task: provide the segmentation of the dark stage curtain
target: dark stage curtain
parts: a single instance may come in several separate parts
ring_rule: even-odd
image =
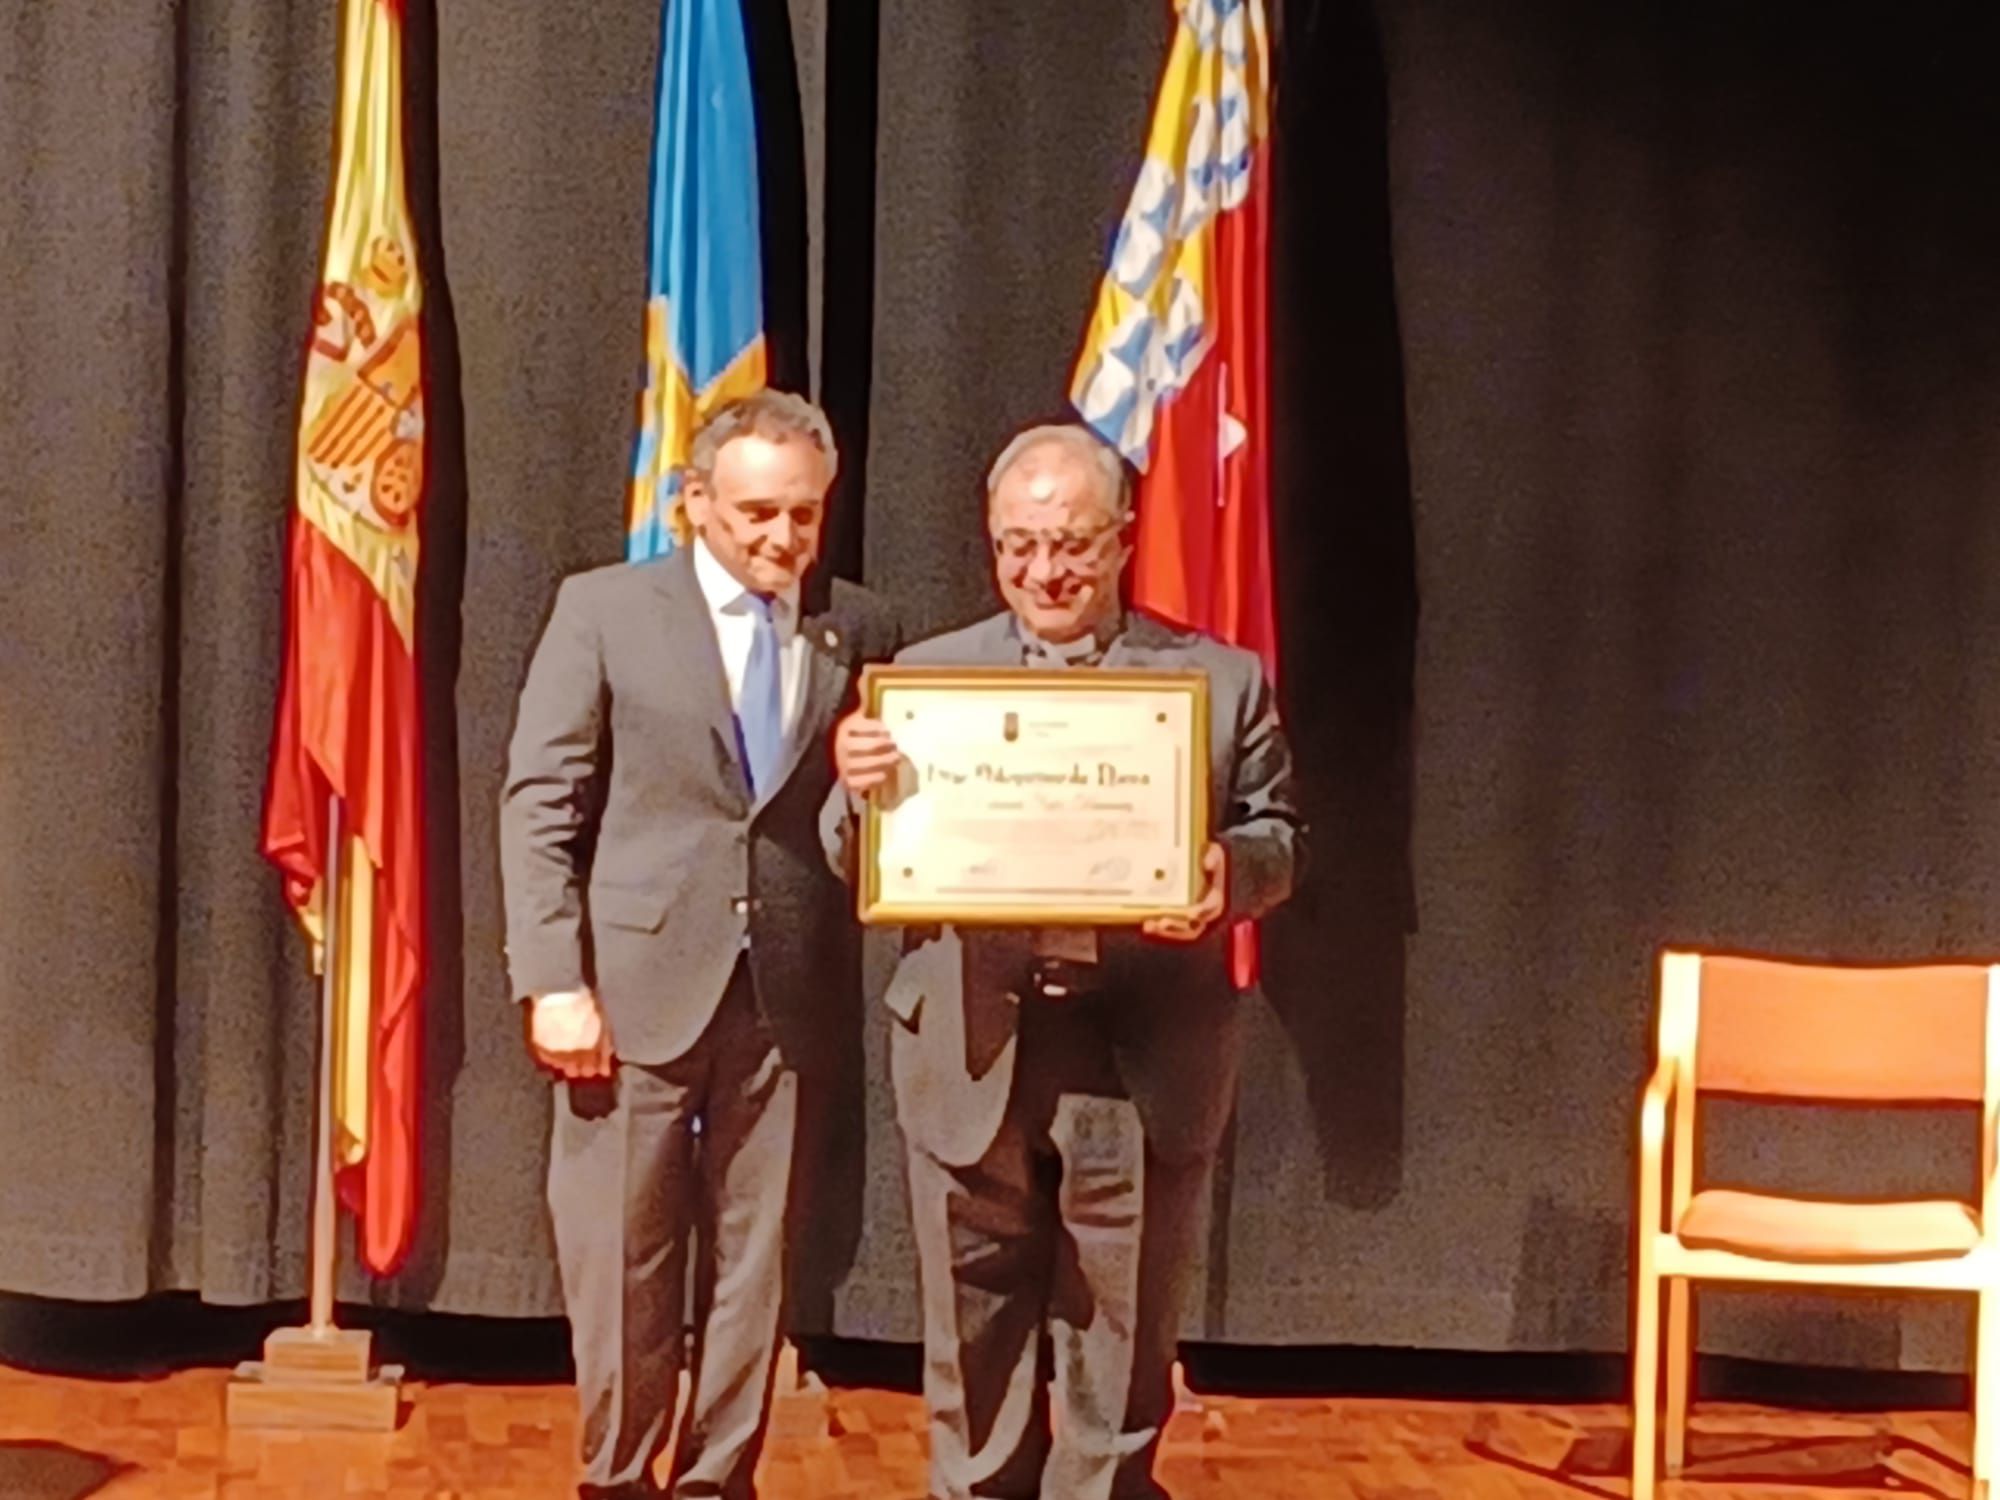
[[[1403,1201],[1372,1217],[1326,1212],[1306,1232],[1342,1245],[1355,1293],[1401,1287],[1391,1332],[1529,1347],[1618,1347],[1625,1326],[1632,1102],[1646,1054],[1650,955],[1665,941],[1864,957],[2000,952],[2000,763],[1995,756],[2000,549],[2000,201],[1983,186],[2000,127],[1984,68],[2000,35],[1986,8],[1938,4],[1888,11],[1798,6],[1494,7],[1434,3],[1388,11],[1392,185],[1423,612],[1416,671],[1415,865],[1421,921],[1409,973]],[[1726,1119],[1717,1167],[1815,1189],[1969,1187],[1969,1123],[1782,1112]],[[1710,1347],[1832,1362],[1955,1363],[1964,1350],[1951,1304],[1717,1298]]]
[[[0,25],[0,248],[10,268],[0,298],[0,1029],[0,1283],[19,1291],[104,1299],[187,1285],[245,1301],[296,1289],[301,1281],[313,1035],[311,997],[254,848],[280,621],[279,573],[294,396],[325,188],[334,14],[329,6],[207,3],[199,27],[174,8],[133,0],[87,7],[14,6]]]
[[[1574,0],[1291,0],[1282,7],[1274,297],[1284,684],[1316,832],[1312,885],[1274,927],[1191,1334],[1221,1340],[1604,1351],[1623,1347],[1634,1095],[1647,1061],[1650,956],[1667,940],[1864,957],[2000,952],[2000,588],[2000,124],[1989,83],[2000,30],[1984,6],[1603,5]],[[213,1302],[258,1302],[300,1290],[313,998],[255,837],[272,698],[299,349],[322,225],[334,37],[326,5],[106,3],[20,9],[0,26],[0,1289],[95,1300],[190,1288]],[[413,6],[412,167],[431,295],[435,440],[423,613],[432,820],[431,1173],[423,1246],[401,1282],[351,1296],[515,1316],[558,1308],[541,1196],[546,1105],[504,994],[492,810],[515,688],[558,575],[615,556],[637,377],[657,0],[570,8],[492,0],[476,8]],[[759,2],[751,7],[764,112],[771,324],[781,378],[819,376],[849,453],[831,556],[934,628],[989,608],[978,476],[1012,426],[1056,413],[1144,129],[1170,23],[1165,4]],[[808,1318],[847,1335],[912,1337],[914,1270],[876,1017],[838,1124]],[[1719,1166],[1812,1187],[1962,1187],[1964,1121],[1859,1121],[1809,1111],[1724,1119]],[[1715,1305],[1709,1347],[1784,1359],[1897,1365],[1955,1364],[1962,1325],[1948,1306],[1743,1299]]]

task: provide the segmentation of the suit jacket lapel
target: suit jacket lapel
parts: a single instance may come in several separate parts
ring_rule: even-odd
[[[1020,666],[1024,664],[1025,649],[1018,618],[1009,611],[990,617],[987,628],[977,642],[972,654],[975,658],[973,665]]]
[[[1106,668],[1187,670],[1195,665],[1171,628],[1152,616],[1128,611],[1126,628],[1107,649],[1103,664]],[[1224,705],[1214,701],[1212,683],[1209,728],[1209,751],[1212,806],[1220,808],[1228,794],[1228,778],[1235,739],[1234,720]]]
[[[669,558],[649,567],[657,598],[662,639],[661,672],[677,678],[690,710],[702,716],[710,730],[718,752],[717,761],[723,775],[747,801],[749,794],[729,691],[713,622],[694,572],[692,552],[684,547]]]
[[[1157,652],[1165,638],[1158,624],[1149,617],[1134,611],[1127,611],[1124,627],[1106,649],[1101,665],[1108,669],[1140,668],[1157,664]]]

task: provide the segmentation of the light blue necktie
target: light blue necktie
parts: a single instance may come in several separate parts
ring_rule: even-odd
[[[780,649],[771,598],[753,593],[746,596],[753,620],[752,642],[745,667],[737,711],[738,731],[753,796],[761,798],[772,788],[768,785],[779,769],[784,744]]]

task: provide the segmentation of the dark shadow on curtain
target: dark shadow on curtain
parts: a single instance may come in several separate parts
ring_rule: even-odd
[[[842,1009],[840,1056],[828,1060],[820,1077],[802,1091],[794,1171],[796,1250],[789,1269],[790,1330],[803,1337],[826,1335],[834,1331],[837,1292],[855,1265],[862,1237],[867,1161],[866,1073],[858,954],[850,948],[828,972],[843,976],[827,986],[826,1000]]]
[[[863,567],[873,349],[879,0],[829,0],[826,70],[824,223],[822,232],[821,381],[819,400],[834,426],[843,452],[821,567],[828,575],[860,580]]]
[[[1563,14],[1574,41],[1547,65],[1558,71],[1542,265],[1544,367],[1535,482],[1544,501],[1526,522],[1533,585],[1522,592],[1520,612],[1540,646],[1523,689],[1532,705],[1528,736],[1511,751],[1530,811],[1512,852],[1523,944],[1566,942],[1580,908],[1602,900],[1641,930],[1656,931],[1671,900],[1670,875],[1659,859],[1624,857],[1578,873],[1564,856],[1579,816],[1606,841],[1631,850],[1670,849],[1682,811],[1684,776],[1673,705],[1685,696],[1690,652],[1685,602],[1690,456],[1700,444],[1690,430],[1693,373],[1686,368],[1687,340],[1673,336],[1690,320],[1687,241],[1693,222],[1692,65],[1686,28],[1650,29],[1629,17],[1577,7]],[[1591,1348],[1626,1320],[1629,1219],[1622,1197],[1587,1209],[1557,1194],[1537,1192],[1531,1198],[1513,1270],[1511,1347]],[[1629,353],[1631,378],[1643,404],[1622,446],[1626,493],[1615,500],[1625,536],[1593,538],[1589,510],[1610,511],[1588,487],[1605,482],[1578,452],[1603,426],[1632,416],[1600,382],[1618,300],[1604,298],[1602,263],[1624,243],[1616,216],[1629,196],[1645,252],[1625,293],[1639,326],[1659,333]],[[1658,727],[1599,758],[1590,746],[1603,727],[1577,708],[1602,694],[1596,650],[1615,650],[1629,666],[1631,687]],[[1521,1007],[1521,1046],[1526,1054],[1558,1060],[1573,1014],[1553,1002]],[[1627,596],[1613,636],[1581,581],[1611,560],[1625,563]],[[1607,169],[1605,139],[1645,139],[1650,148],[1624,185]],[[1588,756],[1603,779],[1579,814],[1577,788],[1562,771]],[[1648,1053],[1644,1027],[1621,1036],[1614,1068],[1636,1070]],[[1625,1143],[1628,1110],[1610,1138]]]
[[[159,869],[155,936],[154,1135],[153,1207],[147,1245],[149,1286],[171,1281],[175,1191],[179,1175],[178,1084],[181,817],[178,755],[181,739],[182,564],[187,490],[186,457],[187,334],[189,159],[189,17],[183,11],[174,17],[175,112],[172,120],[170,230],[166,250],[168,303],[173,312],[163,398],[167,432],[163,494],[160,665]]]
[[[1267,929],[1267,993],[1301,1065],[1330,1199],[1357,1208],[1388,1202],[1402,1182],[1406,937],[1416,921],[1410,854],[1412,804],[1411,727],[1418,604],[1401,343],[1390,242],[1386,74],[1381,40],[1367,0],[1293,0],[1282,8],[1276,67],[1273,239],[1274,527],[1282,645],[1280,688],[1313,835],[1307,883]]]
[[[468,498],[461,363],[442,229],[438,102],[438,26],[435,0],[411,0],[405,11],[404,97],[407,188],[425,298],[427,468],[418,599],[419,662],[424,742],[425,893],[428,955],[424,1018],[425,1111],[421,1136],[422,1204],[412,1256],[392,1293],[396,1301],[426,1305],[433,1299],[451,1251],[449,1197],[453,1158],[455,1085],[465,1061],[465,936],[457,689],[462,653]]]
[[[853,1265],[861,1236],[865,1147],[859,941],[823,957],[824,991],[818,1003],[842,1012],[845,1022],[827,1033],[843,1038],[839,1057],[817,1059],[819,1075],[802,1094],[796,1161],[796,1212],[803,1231],[792,1269],[790,1325],[797,1331],[816,1334],[832,1328],[834,1293]],[[811,387],[808,291],[809,224],[804,114],[789,0],[747,0],[745,14],[758,116],[766,338],[771,386],[805,393]],[[834,575],[859,576],[860,471],[865,443],[866,344],[856,383],[851,327],[826,325],[821,384],[839,383],[840,401],[825,400],[841,451],[841,470],[833,496],[827,554],[807,579],[806,611],[824,607]],[[853,153],[865,151],[872,166],[872,88],[866,119],[869,133],[858,140],[834,110],[856,110],[854,79],[839,77],[865,44],[872,76],[874,37],[845,38],[832,18],[825,128],[827,163],[825,274],[831,287],[838,256],[852,256],[857,208],[838,195],[852,195]],[[851,425],[858,409],[863,425],[858,435]]]
[[[757,115],[760,205],[762,227],[764,319],[770,385],[803,393],[809,386],[807,239],[808,233],[803,123],[797,64],[788,0],[745,0],[744,17]]]
[[[262,1340],[274,1328],[303,1319],[303,1302],[280,1302],[246,1306],[222,1306],[201,1301],[198,1292],[174,1292],[115,1302],[83,1302],[0,1293],[0,1363],[14,1370],[69,1377],[146,1381],[188,1368],[225,1368],[257,1356]]]
[[[1630,1257],[1628,1224],[1622,1219],[1609,1220],[1599,1214],[1580,1211],[1546,1193],[1536,1193],[1529,1203],[1516,1264],[1509,1346],[1524,1349],[1586,1349],[1601,1345],[1601,1329],[1621,1323],[1628,1301],[1624,1279]]]

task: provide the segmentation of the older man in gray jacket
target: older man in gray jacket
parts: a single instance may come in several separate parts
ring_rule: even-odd
[[[891,1060],[920,1260],[934,1500],[998,1497],[1085,1500],[1163,1495],[1151,1467],[1171,1403],[1171,1366],[1216,1150],[1235,1099],[1240,1022],[1223,939],[1230,919],[1259,917],[1289,897],[1302,859],[1302,825],[1293,791],[1291,759],[1269,687],[1255,655],[1121,605],[1120,578],[1130,554],[1130,490],[1120,460],[1084,428],[1058,425],[1021,433],[989,475],[988,522],[1003,613],[903,650],[897,661],[934,665],[1201,669],[1210,680],[1212,825],[1205,895],[1193,912],[1151,920],[1141,930],[909,929],[885,1000],[893,1013]],[[835,732],[841,780],[821,819],[831,855],[842,865],[852,858],[853,800],[881,788],[899,761],[888,727],[855,712]],[[1053,1421],[1039,1361],[1043,1336],[1053,1341]]]

